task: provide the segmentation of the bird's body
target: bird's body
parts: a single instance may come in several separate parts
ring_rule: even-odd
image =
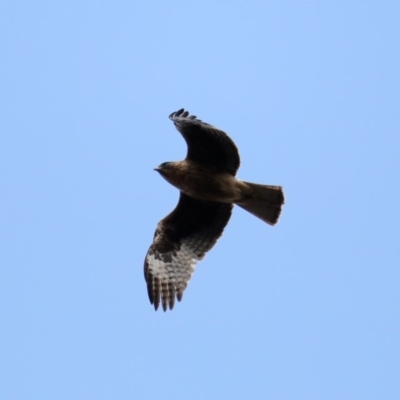
[[[164,311],[174,306],[175,297],[180,300],[194,270],[196,262],[204,257],[205,253],[213,247],[229,220],[234,203],[271,225],[275,224],[279,217],[284,199],[282,187],[256,184],[239,180],[235,176],[240,163],[239,153],[235,144],[223,131],[203,122],[182,109],[169,116],[188,144],[188,152],[185,160],[177,162],[165,162],[155,169],[171,184],[180,190],[180,199],[175,209],[158,224],[153,241],[146,256],[144,270],[150,301],[157,310],[161,300]]]
[[[163,168],[155,168],[168,182],[177,188],[182,192],[189,196],[200,200],[213,201],[227,203],[233,203],[240,200],[241,196],[241,182],[228,172],[221,172],[212,168],[208,168],[196,162],[185,160],[178,162],[173,162],[165,163]]]

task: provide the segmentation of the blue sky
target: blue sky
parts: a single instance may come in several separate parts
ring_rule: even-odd
[[[1,298],[0,391],[1,399],[222,399],[400,399],[399,203],[400,3],[364,1],[229,1],[175,2],[5,1],[0,6],[0,108],[0,188],[0,294]],[[174,208],[179,194],[152,169],[162,162],[183,159],[187,146],[167,116],[181,107],[228,132],[240,149],[242,164],[238,177],[250,181],[284,186],[287,201],[279,224],[273,229],[237,207],[223,237],[197,268],[181,303],[171,312],[154,311],[148,301],[143,274],[143,261],[158,221]]]

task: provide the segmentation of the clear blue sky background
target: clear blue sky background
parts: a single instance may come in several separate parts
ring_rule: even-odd
[[[400,399],[400,237],[400,137],[400,3],[396,1],[148,1],[2,1],[0,8],[0,109],[1,220],[0,225],[0,399],[81,399],[325,399]],[[167,116],[181,107],[228,132],[238,145],[243,163],[238,176],[249,181],[284,185],[287,201],[280,222],[274,229],[237,208],[223,236],[198,267],[181,303],[171,312],[154,311],[148,301],[143,274],[143,260],[158,221],[174,208],[179,194],[152,169],[162,162],[183,159],[187,146]]]

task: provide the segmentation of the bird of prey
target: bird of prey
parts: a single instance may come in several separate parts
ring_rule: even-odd
[[[147,253],[144,264],[144,273],[150,302],[156,311],[161,303],[164,311],[174,308],[175,298],[180,301],[197,263],[215,244],[229,221],[234,203],[269,224],[274,225],[278,220],[284,200],[282,187],[245,182],[235,178],[240,162],[238,150],[231,138],[225,133],[217,128],[198,119],[181,108],[169,116],[187,143],[188,150],[185,160],[177,162],[165,162],[155,169],[167,181],[180,190],[179,202],[174,210],[158,223],[152,243]]]

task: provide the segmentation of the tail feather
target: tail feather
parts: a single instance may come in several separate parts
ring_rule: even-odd
[[[243,198],[238,202],[236,204],[247,211],[251,213],[265,222],[271,225],[275,225],[279,218],[282,206],[284,203],[284,196],[282,187],[278,186],[264,185],[247,182],[242,182],[246,185],[247,189],[243,195]]]

